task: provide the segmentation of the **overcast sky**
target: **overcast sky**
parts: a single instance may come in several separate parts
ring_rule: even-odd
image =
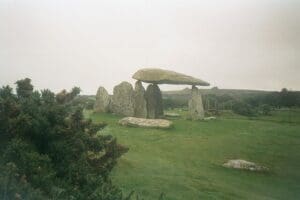
[[[284,87],[295,90],[300,90],[300,0],[292,0],[163,0],[71,0],[0,0],[0,85],[13,84],[16,80],[26,77],[31,78],[37,89],[49,88],[56,92],[64,88],[69,89],[75,85],[81,87],[84,94],[95,94],[98,86],[105,86],[111,94],[113,86],[123,81],[135,82],[131,77],[136,70],[145,67],[155,67],[173,70],[200,78],[220,88],[237,88],[271,90],[279,90]],[[186,86],[162,86],[162,89],[180,89]]]

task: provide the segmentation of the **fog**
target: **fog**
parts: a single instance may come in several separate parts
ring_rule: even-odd
[[[136,70],[145,67],[155,67],[172,70],[194,76],[221,88],[257,89],[262,90],[279,90],[284,87],[294,90],[300,90],[300,0],[208,0],[204,1],[196,0],[127,0],[109,0],[105,1],[77,0],[0,0],[0,85],[13,85],[16,80],[27,77],[31,78],[37,89],[49,88],[57,92],[64,88],[69,89],[73,86],[80,86],[84,94],[95,94],[98,87],[103,85],[111,94],[113,86],[123,81],[135,82],[131,77]],[[187,86],[167,86],[163,85],[162,90],[179,89]]]

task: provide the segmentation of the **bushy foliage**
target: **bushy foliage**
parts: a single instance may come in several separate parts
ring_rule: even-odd
[[[73,100],[72,104],[76,106],[80,105],[81,106],[85,108],[86,109],[90,110],[94,108],[95,100],[96,99],[92,96],[88,96],[82,95],[77,97]]]
[[[300,107],[300,91],[292,91],[285,88],[278,92],[259,91],[249,90],[241,90],[219,89],[215,87],[211,89],[201,89],[200,91],[202,95],[202,100],[204,108],[208,113],[218,113],[219,110],[234,110],[234,106],[236,103],[235,110],[241,113],[247,113],[249,116],[249,109],[250,109],[258,114],[267,115],[272,114],[265,109],[268,108],[264,105],[268,105],[271,110],[275,108],[285,108]],[[191,93],[190,89],[185,89],[180,91],[171,93],[167,92],[163,93],[164,101],[164,108],[181,108],[187,106],[188,102]],[[241,106],[241,101],[243,104],[247,104],[244,110],[237,108]]]
[[[267,104],[262,104],[264,105],[260,105],[259,109],[260,111],[263,115],[270,115],[272,108],[271,106]]]
[[[253,116],[257,113],[256,112],[255,108],[248,104],[244,102],[240,101],[234,103],[232,108],[234,112],[241,115],[249,116]]]
[[[186,107],[188,103],[187,101],[181,99],[171,98],[163,98],[163,105],[164,109],[170,109],[179,108]]]
[[[84,120],[82,112],[82,108],[71,103],[81,90],[75,86],[70,93],[65,90],[56,95],[49,90],[44,90],[40,92],[34,91],[30,79],[24,79],[16,82],[17,86],[16,90],[18,94],[13,94],[12,89],[8,86],[0,88],[0,150],[1,154],[0,163],[0,199],[85,199],[92,200],[94,199],[101,200],[123,199],[121,191],[110,182],[109,174],[116,164],[118,158],[129,149],[117,143],[116,139],[108,135],[102,135],[96,134],[99,130],[105,127],[105,123],[94,124],[89,120]]]

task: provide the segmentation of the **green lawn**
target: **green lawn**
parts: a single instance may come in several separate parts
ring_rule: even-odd
[[[280,113],[274,114],[274,121],[271,116],[259,120],[253,119],[249,120],[245,118],[220,118],[214,121],[204,122],[198,122],[181,119],[174,119],[174,128],[166,130],[121,127],[117,123],[120,117],[109,114],[94,114],[84,113],[95,121],[104,121],[108,123],[107,129],[102,130],[103,134],[111,134],[117,137],[118,141],[131,149],[121,158],[113,172],[113,181],[121,187],[126,194],[133,190],[146,199],[156,199],[162,192],[166,194],[166,199],[184,200],[215,199],[300,199],[300,125],[298,121],[292,123],[282,122],[278,120]],[[224,168],[220,165],[228,159],[236,159],[238,158],[245,159],[266,166],[271,169],[269,173],[262,173],[242,171]],[[300,119],[300,113],[297,111],[297,119]]]

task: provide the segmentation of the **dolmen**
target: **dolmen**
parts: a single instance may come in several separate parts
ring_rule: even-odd
[[[112,112],[123,116],[140,118],[157,119],[165,118],[164,117],[162,94],[158,85],[160,84],[191,85],[192,87],[190,99],[188,103],[189,111],[189,117],[194,120],[203,119],[204,117],[204,111],[200,92],[197,86],[209,86],[210,84],[200,79],[194,77],[168,70],[153,68],[145,68],[138,71],[131,77],[136,80],[134,89],[131,84],[127,82],[124,82],[114,87],[113,94],[111,98],[105,89],[101,87],[98,90],[96,97],[96,101],[94,109],[95,112]],[[146,90],[143,86],[142,82],[149,84]]]
[[[144,82],[149,84],[146,90],[145,96],[147,111],[147,118],[160,118],[165,115],[163,113],[163,108],[162,97],[161,92],[157,84],[164,84],[187,85],[191,85],[192,87],[191,93],[191,97],[188,104],[189,110],[189,117],[194,120],[203,119],[204,117],[204,112],[201,95],[199,89],[195,86],[209,86],[209,83],[197,78],[176,72],[172,71],[155,68],[146,68],[137,71],[133,76],[133,79]]]

